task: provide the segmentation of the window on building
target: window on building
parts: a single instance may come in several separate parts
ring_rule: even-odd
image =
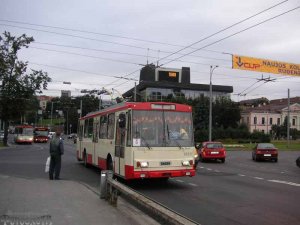
[[[254,120],[254,124],[257,124],[257,117],[255,115]]]
[[[280,118],[277,118],[277,125],[280,125]]]
[[[273,119],[271,117],[269,120],[270,125],[274,124],[273,123]]]
[[[265,117],[262,117],[262,125],[266,124],[265,123]]]
[[[296,119],[292,119],[292,125],[295,126],[296,124]]]

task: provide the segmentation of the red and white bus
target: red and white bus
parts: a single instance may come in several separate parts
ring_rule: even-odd
[[[36,143],[38,142],[43,143],[47,143],[48,141],[49,129],[46,127],[35,127],[34,130],[34,142]]]
[[[19,125],[15,127],[14,138],[15,143],[25,143],[32,144],[33,140],[33,133],[34,129],[33,126],[27,125]]]
[[[168,179],[170,177],[195,176],[194,162],[194,149],[192,107],[181,104],[161,102],[125,102],[104,109],[100,111],[90,113],[83,117],[79,121],[77,147],[76,146],[78,160],[83,160],[85,165],[93,165],[104,170],[113,170],[114,174],[125,179],[158,178]]]

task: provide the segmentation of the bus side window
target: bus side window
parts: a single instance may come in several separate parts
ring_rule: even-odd
[[[88,121],[88,136],[89,138],[93,138],[93,118],[90,118]]]
[[[127,127],[127,146],[131,146],[132,144],[132,142],[131,131],[132,133],[131,128],[131,111],[128,111],[127,116],[128,120]]]
[[[100,139],[107,139],[107,115],[103,115],[105,116],[101,116],[100,119],[100,127],[99,131],[100,133],[99,135]]]
[[[88,136],[88,119],[84,120],[84,138],[87,138]]]
[[[114,137],[115,120],[115,114],[113,113],[111,114],[109,114],[108,117],[108,139],[113,139]]]

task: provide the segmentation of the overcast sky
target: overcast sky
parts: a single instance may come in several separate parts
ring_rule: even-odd
[[[262,11],[283,1],[281,0],[255,0],[249,1],[229,0],[223,1],[217,0],[91,0],[0,0],[0,32],[8,31],[13,35],[18,36],[24,33],[29,36],[33,36],[35,40],[28,49],[22,50],[19,56],[22,60],[29,62],[29,68],[46,70],[53,81],[48,86],[49,91],[44,91],[45,95],[60,96],[60,90],[71,90],[74,96],[80,95],[80,89],[101,89],[116,90],[115,94],[125,92],[134,86],[134,80],[124,80],[117,77],[126,77],[139,80],[139,69],[148,62],[155,62],[183,48],[244,19]],[[191,67],[191,83],[209,84],[209,77],[210,65],[219,65],[214,71],[212,80],[213,84],[233,86],[232,100],[242,100],[263,97],[271,99],[286,98],[288,87],[292,97],[300,96],[300,77],[291,77],[275,74],[263,73],[264,77],[276,78],[275,82],[262,83],[256,80],[262,77],[262,73],[231,69],[231,54],[234,54],[300,64],[300,8],[217,43],[213,43],[235,33],[290,10],[300,6],[300,2],[296,0],[289,0],[259,15],[180,52],[180,54],[185,54],[208,45],[210,46],[171,62],[170,61],[179,57],[178,53],[158,62],[165,67],[174,68]],[[63,84],[63,81],[71,82],[71,85]],[[247,94],[241,97],[237,94]]]

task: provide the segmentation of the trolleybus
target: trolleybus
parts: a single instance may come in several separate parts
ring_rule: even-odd
[[[15,127],[14,138],[15,143],[25,143],[32,144],[33,140],[33,132],[34,128],[32,126],[28,125],[19,125]]]
[[[46,127],[35,127],[34,130],[34,142],[47,143],[48,141],[49,129]]]
[[[79,119],[77,147],[76,146],[78,160],[83,160],[85,165],[93,165],[104,170],[112,170],[115,175],[125,179],[158,178],[168,179],[170,177],[190,176],[195,176],[194,162],[194,144],[193,131],[192,108],[189,106],[181,104],[161,102],[125,102],[104,109],[100,111],[90,113]]]

